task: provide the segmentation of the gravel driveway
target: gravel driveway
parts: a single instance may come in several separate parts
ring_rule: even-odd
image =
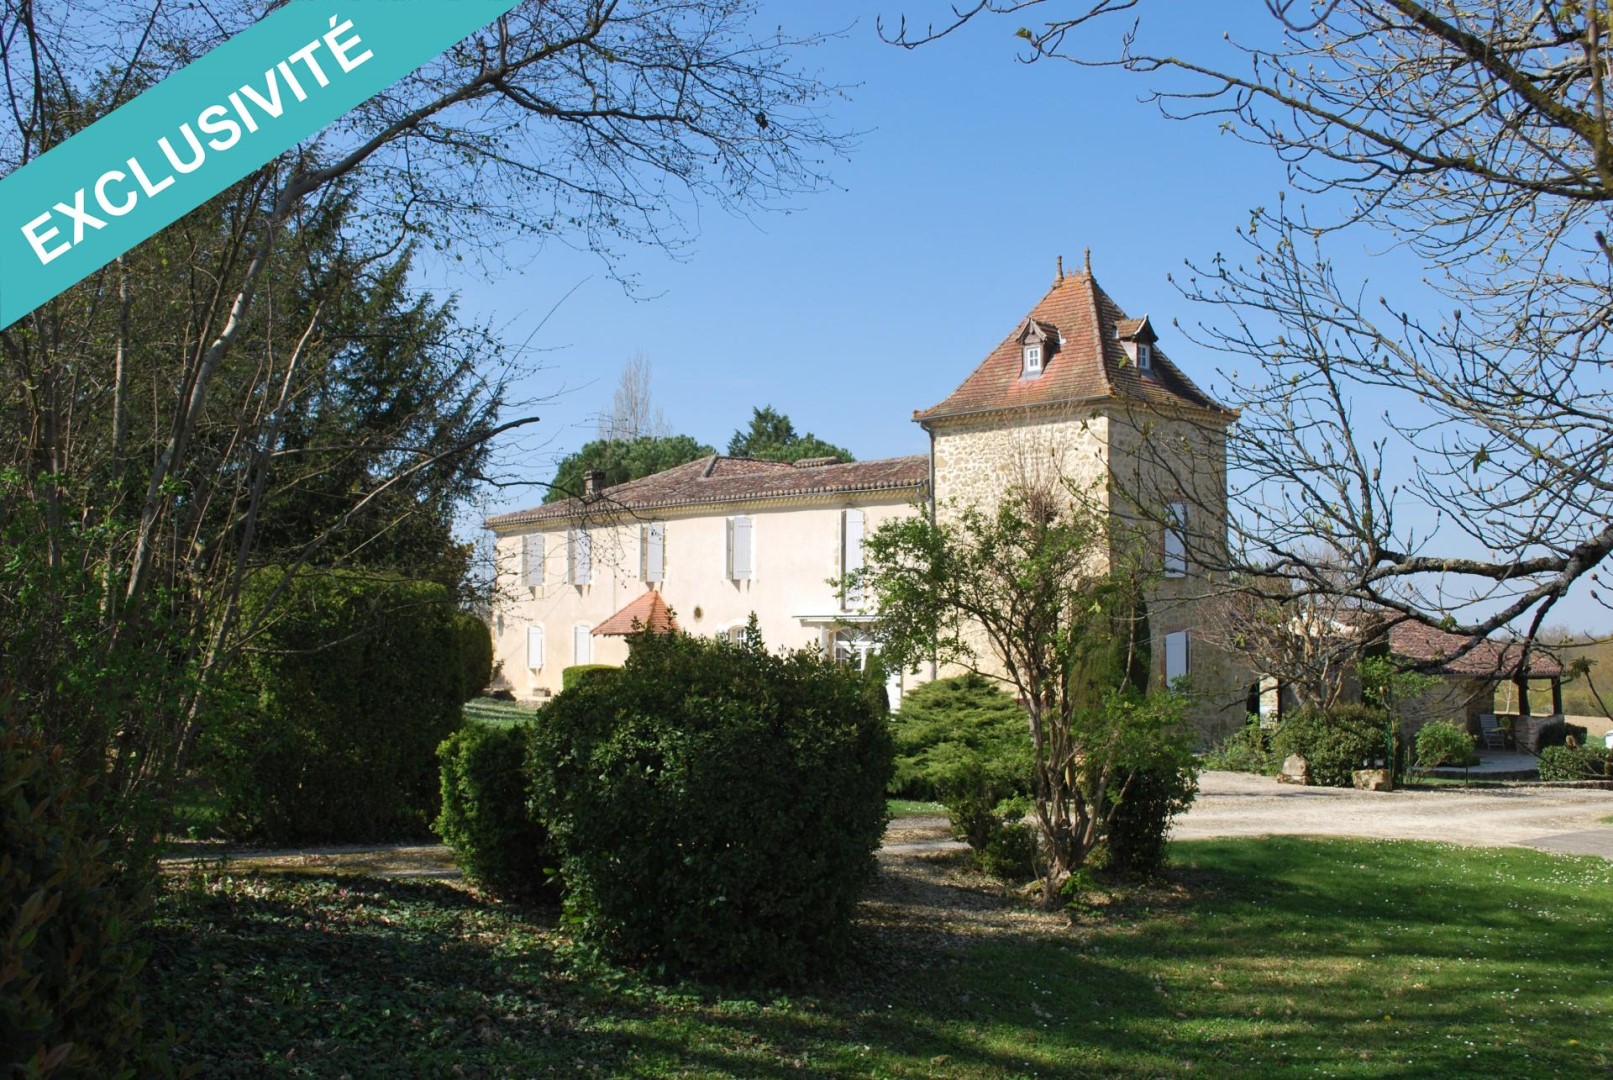
[[[1380,792],[1283,785],[1269,778],[1239,773],[1208,771],[1202,774],[1200,792],[1190,812],[1177,820],[1171,836],[1181,839],[1275,835],[1305,835],[1430,840],[1482,846],[1516,846],[1613,858],[1613,825],[1602,820],[1613,815],[1613,791],[1532,786]]]

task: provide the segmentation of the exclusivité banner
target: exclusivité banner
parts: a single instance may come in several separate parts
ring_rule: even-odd
[[[0,327],[8,326],[483,26],[517,5],[513,0],[294,0],[284,7],[0,181]]]

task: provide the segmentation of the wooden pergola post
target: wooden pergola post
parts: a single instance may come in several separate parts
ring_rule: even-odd
[[[1552,701],[1552,710],[1555,715],[1563,715],[1563,707],[1561,678],[1557,676],[1553,676],[1550,680]]]
[[[1528,694],[1528,680],[1525,674],[1514,675],[1513,681],[1517,692],[1517,711],[1520,716],[1526,716],[1531,715]]]

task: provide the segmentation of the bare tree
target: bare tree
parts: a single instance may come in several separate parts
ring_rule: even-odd
[[[1485,634],[1510,623],[1537,632],[1560,600],[1613,552],[1613,392],[1605,363],[1613,295],[1613,253],[1607,239],[1613,172],[1608,111],[1608,4],[1529,0],[1269,0],[1271,42],[1233,45],[1230,58],[1174,56],[1147,48],[1148,21],[1167,8],[1150,0],[1094,0],[1063,6],[1038,0],[984,0],[920,34],[898,26],[891,38],[915,46],[992,15],[1046,19],[1023,28],[1024,58],[1123,68],[1155,83],[1153,99],[1169,117],[1214,121],[1285,162],[1291,187],[1324,207],[1310,213],[1286,199],[1252,212],[1239,252],[1190,267],[1180,285],[1187,296],[1215,305],[1196,337],[1234,356],[1230,402],[1243,411],[1230,448],[1237,560],[1290,592],[1331,592],[1463,634]],[[1331,233],[1363,225],[1383,232],[1425,266],[1429,295],[1386,297],[1340,277],[1328,253]],[[1367,393],[1386,403],[1379,416],[1360,415],[1359,403]],[[1099,36],[1118,17],[1119,39]]]
[[[184,627],[187,646],[171,654],[193,677],[160,723],[125,726],[109,756],[123,785],[172,774],[195,734],[203,705],[229,660],[255,630],[237,623],[238,595],[275,489],[318,463],[283,446],[286,421],[325,385],[327,310],[316,301],[285,314],[289,296],[323,269],[314,255],[332,228],[351,265],[390,258],[409,244],[497,266],[508,242],[558,242],[596,253],[617,276],[625,241],[678,249],[693,237],[690,209],[705,202],[740,212],[772,206],[825,185],[824,161],[847,149],[820,112],[830,88],[795,68],[795,53],[815,40],[750,32],[747,0],[529,0],[112,265],[0,332],[0,355],[7,368],[0,408],[18,438],[8,445],[27,497],[45,505],[40,532],[56,564],[65,530],[96,522],[105,540],[95,559],[107,591],[105,644],[145,639],[157,614]],[[18,168],[279,5],[277,0],[236,0],[84,6],[37,0],[0,0],[0,172]],[[434,468],[532,420],[499,399],[509,368],[480,369],[470,354],[456,378],[484,379],[494,411],[428,451],[413,441],[365,448],[379,464],[300,551],[280,553],[291,569],[331,555],[333,537],[360,546],[348,525]],[[233,526],[222,535],[208,525],[223,515]]]
[[[597,437],[603,441],[630,441],[643,437],[662,438],[672,435],[672,430],[662,410],[654,404],[651,392],[651,364],[646,354],[640,350],[627,360],[613,396],[610,413],[600,416]]]

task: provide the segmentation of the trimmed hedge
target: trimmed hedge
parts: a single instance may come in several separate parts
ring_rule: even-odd
[[[566,667],[561,672],[562,690],[570,689],[577,685],[583,680],[599,672],[607,672],[621,670],[614,665],[602,664],[586,664]]]
[[[457,864],[468,879],[492,893],[509,898],[530,898],[550,891],[546,871],[556,865],[545,829],[532,812],[526,762],[531,722],[515,724],[468,723],[437,748],[441,767],[441,810],[433,829],[454,850]]]
[[[0,823],[0,1071],[7,1077],[120,1077],[173,1075],[163,1052],[145,1044],[136,980],[145,958],[138,937],[147,906],[140,874],[118,872],[97,813],[92,780],[76,776],[59,746],[49,746],[0,710],[0,793],[6,808]]]
[[[453,626],[461,669],[460,701],[469,702],[480,696],[492,681],[494,666],[494,650],[490,628],[482,619],[466,612],[454,612]]]
[[[892,766],[882,689],[810,651],[770,655],[754,638],[743,644],[676,634],[638,634],[626,665],[610,678],[584,678],[555,697],[532,732],[533,795],[560,856],[567,916],[582,940],[614,959],[715,980],[771,985],[798,981],[843,957],[849,944],[851,913],[872,871],[886,820],[884,794]]]
[[[436,748],[461,725],[467,666],[458,650],[466,636],[456,627],[460,616],[442,585],[368,572],[323,571],[296,579],[233,674],[236,701],[208,736],[209,761],[221,798],[221,823],[230,834],[275,843],[382,840],[425,835],[438,812],[439,788]],[[243,595],[243,610],[250,619],[281,578],[278,569],[257,573]]]
[[[1390,718],[1384,710],[1360,704],[1343,704],[1324,713],[1313,710],[1303,710],[1284,719],[1271,738],[1274,754],[1279,761],[1292,754],[1298,754],[1307,760],[1313,782],[1321,786],[1353,787],[1353,772],[1369,761],[1383,761],[1386,753],[1385,731]]]
[[[1554,781],[1603,780],[1613,779],[1613,749],[1598,747],[1571,748],[1564,746],[1554,746],[1543,749],[1539,755],[1539,772],[1541,780]]]

